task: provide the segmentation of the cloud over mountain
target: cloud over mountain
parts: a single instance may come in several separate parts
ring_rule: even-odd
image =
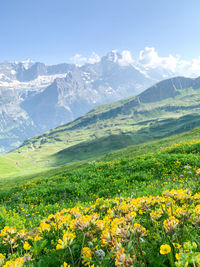
[[[191,60],[184,60],[181,56],[177,55],[172,55],[170,54],[166,56],[160,56],[157,51],[155,47],[146,47],[140,51],[138,56],[133,57],[131,51],[127,50],[122,50],[120,59],[118,57],[118,63],[122,66],[134,65],[134,67],[139,68],[143,73],[146,72],[147,77],[149,71],[158,70],[164,72],[163,78],[166,78],[172,76],[178,75],[191,77],[195,77],[200,76],[200,56]],[[96,63],[100,61],[100,57],[97,53],[93,52],[88,58],[80,54],[76,54],[74,57],[70,58],[70,61],[78,65],[82,65],[88,63],[92,64]]]
[[[82,55],[77,53],[78,54],[76,54],[72,57],[70,59],[71,62],[77,65],[82,65],[87,63],[92,64],[99,62],[101,59],[101,57],[97,54],[94,52],[93,51],[89,57],[86,57]]]
[[[158,68],[162,68],[168,70],[176,75],[181,75],[186,76],[195,77],[200,75],[200,56],[189,61],[182,59],[181,56],[174,56],[170,54],[168,56],[164,57],[159,56],[155,48],[153,47],[145,47],[143,51],[142,49],[139,54],[139,58],[137,59],[137,63],[143,67],[148,70],[151,69]]]

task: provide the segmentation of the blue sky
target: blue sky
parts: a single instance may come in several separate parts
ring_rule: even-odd
[[[78,53],[88,57],[93,51],[102,56],[112,49],[125,50],[130,50],[133,56],[138,56],[140,50],[147,46],[154,47],[160,56],[179,55],[187,60],[200,56],[200,51],[199,47],[200,41],[200,0],[194,0],[190,1],[186,0],[0,0],[0,62],[7,60],[10,61],[30,58],[36,61],[41,61],[50,64],[69,61],[71,57]]]

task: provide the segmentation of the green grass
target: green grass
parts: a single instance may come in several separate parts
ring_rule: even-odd
[[[21,172],[25,174],[44,170],[67,163],[82,160],[92,159],[108,153],[111,151],[117,150],[129,146],[139,144],[154,140],[182,132],[186,131],[200,125],[200,116],[197,114],[192,114],[176,119],[168,119],[160,121],[156,121],[147,126],[142,124],[143,128],[135,132],[128,131],[128,132],[117,134],[111,134],[107,136],[103,136],[90,141],[85,141],[69,147],[63,150],[64,143],[63,141],[49,142],[42,144],[40,142],[39,147],[34,149],[28,146],[25,146],[11,153],[1,157],[2,161],[0,162],[1,170],[1,174],[8,175]],[[6,171],[5,166],[6,161],[9,165]],[[66,132],[62,132],[64,138]],[[36,138],[35,147],[38,141],[39,142]],[[16,162],[18,162],[18,166],[16,166]]]
[[[17,168],[16,162],[12,160],[9,157],[7,160],[6,155],[5,157],[1,157],[0,162],[0,175],[4,174],[5,175],[9,174],[10,173],[16,173],[20,172],[19,168]]]
[[[60,167],[48,168],[44,169],[40,168],[32,170],[21,170],[20,167],[16,167],[15,160],[8,165],[9,160],[5,161],[5,169],[1,170],[3,174],[7,167],[8,174],[1,175],[0,187],[5,188],[6,186],[11,187],[16,184],[22,184],[27,181],[32,181],[32,179],[37,179],[39,180],[45,177],[48,179],[52,179],[56,176],[59,176],[64,174],[83,170],[91,167],[92,164],[98,164],[102,162],[114,162],[122,159],[128,162],[131,159],[135,157],[141,157],[144,155],[152,155],[153,152],[158,154],[163,151],[166,147],[170,147],[174,144],[179,143],[189,142],[193,140],[199,140],[200,132],[200,128],[196,128],[196,129],[180,134],[169,137],[159,140],[145,143],[137,145],[130,146],[126,148],[114,151],[115,152],[108,153],[103,156],[95,157],[96,153],[94,151],[92,156],[89,160],[85,159],[81,161],[76,161],[69,164],[58,166]],[[15,172],[10,174],[9,171]],[[11,166],[15,168],[12,170]]]
[[[31,168],[26,174],[23,170],[13,175],[2,176],[0,180],[0,230],[6,226],[15,227],[18,231],[24,228],[31,234],[38,227],[42,220],[64,208],[68,208],[78,206],[90,207],[91,203],[100,198],[107,198],[112,199],[120,195],[124,197],[138,197],[154,195],[160,195],[164,190],[179,189],[190,189],[194,194],[200,192],[199,177],[197,173],[200,166],[200,127],[189,132],[181,134],[155,141],[133,146],[112,152],[100,157],[68,164],[59,167],[41,171],[41,168],[32,172]],[[64,260],[70,261],[68,254],[56,253],[55,248],[59,233],[52,232],[46,249],[42,249],[33,260],[34,266],[61,266]],[[10,259],[13,257],[10,253],[0,237],[0,250]],[[190,240],[198,242],[198,237],[191,237],[195,232],[190,232]],[[18,248],[15,248],[17,258],[21,255]],[[152,259],[148,258],[149,261],[157,259],[152,251]],[[162,261],[167,264],[162,266],[168,266],[168,260]],[[116,139],[116,145],[120,140]],[[78,242],[77,247],[82,246]],[[31,251],[34,256],[36,252]],[[182,144],[177,147],[177,143]],[[34,244],[32,240],[28,242]],[[159,251],[159,247],[155,248]],[[72,252],[76,254],[76,250]]]

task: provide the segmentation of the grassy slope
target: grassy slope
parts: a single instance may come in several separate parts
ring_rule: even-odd
[[[145,144],[134,145],[118,150],[108,153],[103,156],[99,157],[92,157],[91,159],[87,160],[73,162],[68,164],[57,167],[44,169],[38,169],[27,171],[25,171],[19,167],[16,167],[14,173],[8,173],[8,175],[2,175],[0,181],[0,188],[11,187],[17,183],[20,184],[29,181],[33,179],[40,179],[44,178],[50,179],[56,176],[57,177],[66,173],[74,172],[77,170],[81,171],[82,169],[86,169],[93,162],[107,162],[125,159],[129,161],[131,158],[153,153],[157,153],[166,147],[168,147],[174,144],[179,143],[189,142],[193,140],[200,140],[200,127],[187,132],[175,135],[159,140],[143,143]]]
[[[19,168],[17,168],[16,164],[17,163],[9,158],[7,160],[6,156],[4,157],[2,157],[0,163],[1,168],[0,169],[0,175],[12,172],[20,172]]]
[[[191,114],[193,115],[184,116],[178,119],[167,119],[167,120],[155,123],[155,125],[143,128],[136,133],[128,134],[111,135],[106,137],[102,137],[98,139],[93,141],[83,142],[67,149],[62,150],[56,153],[50,157],[52,161],[59,165],[69,162],[81,160],[85,160],[90,158],[94,158],[110,152],[111,151],[121,149],[130,146],[143,143],[149,142],[153,140],[164,138],[172,135],[190,130],[197,126],[200,126],[200,116],[197,114]]]
[[[162,92],[166,91],[168,84],[165,82],[161,84],[160,92],[156,94],[153,98],[152,93],[158,89],[160,85],[156,85],[146,91],[138,97],[134,97],[117,102],[101,106],[96,108],[84,116],[72,122],[52,130],[44,134],[28,140],[18,149],[0,158],[5,161],[8,160],[10,167],[4,173],[2,165],[2,173],[10,175],[18,171],[22,172],[26,174],[43,170],[63,164],[79,160],[84,160],[97,157],[114,150],[141,143],[167,137],[168,136],[190,130],[200,125],[200,107],[199,103],[200,99],[199,83],[195,88],[191,87],[184,89],[176,89],[174,97],[162,96]],[[19,164],[16,170],[16,160]],[[157,95],[162,99],[156,99]],[[147,102],[146,98],[150,99]],[[152,102],[155,97],[156,100]]]
[[[159,194],[165,189],[188,187],[195,188],[199,185],[193,179],[195,172],[200,166],[200,142],[195,149],[190,143],[193,139],[199,141],[200,127],[189,132],[160,140],[147,143],[126,148],[89,161],[76,162],[45,171],[45,170],[30,174],[20,173],[0,179],[0,199],[1,203],[0,212],[1,217],[1,207],[7,207],[5,209],[18,210],[23,219],[21,224],[25,223],[24,218],[27,212],[35,214],[37,211],[41,216],[45,216],[50,213],[67,206],[72,206],[79,202],[87,202],[95,200],[98,197],[114,197],[120,189],[124,195],[136,194],[138,196],[153,194]],[[189,142],[189,150],[177,153],[176,150],[171,153],[167,148],[177,143],[182,143]],[[192,177],[180,179],[179,175],[184,173],[184,165],[189,165],[193,167]],[[9,218],[8,224],[19,223]],[[27,217],[27,223],[30,223]]]
[[[95,201],[98,197],[109,198],[113,198],[119,195],[118,190],[120,190],[120,195],[125,197],[130,196],[133,198],[142,196],[159,195],[165,190],[190,188],[193,194],[199,193],[199,177],[196,173],[200,167],[200,128],[196,129],[186,133],[155,141],[126,148],[89,161],[72,163],[49,170],[27,176],[20,175],[10,178],[0,179],[0,230],[6,226],[10,226],[14,227],[18,230],[25,228],[28,233],[32,234],[43,218],[47,218],[49,214],[54,214],[64,208],[72,207],[81,205],[87,207],[91,205],[91,201]],[[55,250],[56,245],[60,236],[55,236],[55,232],[50,234],[49,243],[45,245],[46,249],[39,253],[37,258],[33,259],[37,266],[61,266],[64,261],[69,262],[70,258],[64,252]],[[150,251],[145,255],[149,255],[156,261],[147,266],[155,266],[158,262],[159,247],[164,241],[156,236],[156,249],[158,255],[154,255],[154,251]],[[196,241],[198,245],[198,234],[191,231],[184,235],[184,241]],[[107,208],[108,201],[100,199],[99,210]],[[0,242],[0,249],[6,255],[8,250],[4,243]],[[161,263],[159,266],[169,266],[167,258],[162,257],[165,261],[165,265]],[[141,224],[148,228],[144,223],[144,217],[142,216]],[[173,144],[188,142],[177,147]],[[80,251],[78,251],[75,260],[79,259]],[[34,242],[29,240],[28,242],[33,246]],[[16,247],[15,251],[20,251],[20,247]],[[107,264],[106,266],[114,266],[114,264]],[[197,142],[190,142],[196,138]],[[148,256],[148,261],[152,260]]]

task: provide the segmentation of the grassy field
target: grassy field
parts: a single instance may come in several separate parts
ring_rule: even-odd
[[[29,174],[42,171],[68,163],[95,158],[117,150],[139,144],[145,143],[178,133],[187,131],[200,125],[200,116],[197,114],[193,114],[185,116],[178,119],[169,119],[162,121],[156,121],[153,125],[144,127],[137,132],[130,133],[112,134],[108,136],[100,137],[92,141],[85,141],[63,150],[64,145],[63,141],[52,142],[48,142],[43,145],[38,145],[38,148],[29,147],[29,145],[26,145],[10,153],[0,157],[0,176],[5,177],[12,176],[18,173],[26,175]],[[63,139],[66,134],[65,130],[63,133]]]
[[[72,266],[176,266],[199,266],[199,226],[200,186],[199,182],[200,176],[200,139],[200,127],[189,132],[167,138],[122,149],[98,158],[77,162],[46,170],[36,169],[25,172],[20,172],[20,166],[16,166],[15,160],[9,165],[4,162],[5,170],[13,167],[13,175],[2,175],[0,182],[0,197],[1,201],[0,216],[0,260],[9,266]],[[10,157],[6,160],[10,163]]]

